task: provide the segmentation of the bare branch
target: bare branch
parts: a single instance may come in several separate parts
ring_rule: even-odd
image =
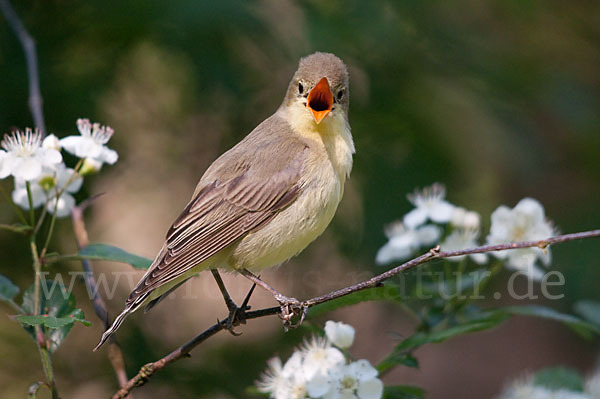
[[[92,301],[95,312],[98,317],[103,323],[105,329],[109,328],[111,324],[106,306],[97,288],[97,284],[90,261],[83,259],[81,260],[84,273],[84,279],[88,292],[92,297]],[[72,209],[72,218],[73,226],[78,248],[81,249],[89,244],[88,236],[83,218],[83,210],[93,202],[98,196],[94,196]],[[109,339],[108,357],[116,374],[120,387],[126,386],[128,379],[126,374],[124,358],[120,347],[114,335]],[[132,399],[131,395],[125,395],[124,397]]]
[[[600,237],[600,229],[584,232],[561,235],[538,241],[510,243],[506,244],[483,246],[475,248],[456,251],[441,251],[439,245],[426,253],[372,278],[344,288],[302,302],[302,307],[307,308],[323,303],[369,288],[380,286],[387,280],[405,271],[435,259],[446,258],[472,254],[523,248],[538,247],[544,249],[553,244],[583,239]],[[134,389],[143,385],[158,371],[169,364],[188,356],[192,349],[220,331],[226,329],[228,320],[226,319],[215,324],[188,342],[159,360],[144,365],[135,376],[131,379],[114,394],[112,399],[123,399]],[[234,326],[240,325],[240,320],[248,320],[278,314],[282,311],[279,306],[253,311],[246,311],[235,321]]]
[[[29,107],[33,117],[34,125],[42,131],[42,135],[46,134],[45,122],[44,121],[42,104],[43,104],[39,83],[39,74],[35,41],[28,32],[16,13],[9,0],[0,0],[0,9],[4,15],[9,25],[20,41],[24,51],[26,60],[29,85]]]

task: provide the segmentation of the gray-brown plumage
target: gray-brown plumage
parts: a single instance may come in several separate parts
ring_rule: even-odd
[[[332,54],[316,53],[301,60],[298,70],[292,79],[283,102],[277,112],[259,125],[239,143],[216,160],[203,175],[190,201],[168,231],[165,243],[149,269],[130,294],[124,310],[104,334],[97,348],[118,328],[127,315],[144,306],[148,309],[197,272],[209,268],[261,270],[279,264],[302,250],[321,233],[329,223],[341,198],[345,179],[351,168],[354,149],[347,119],[348,103],[348,74],[341,60]]]

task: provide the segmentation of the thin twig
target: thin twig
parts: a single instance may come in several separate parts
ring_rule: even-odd
[[[35,41],[28,32],[16,13],[14,9],[8,0],[0,0],[0,9],[3,13],[8,23],[15,34],[18,38],[23,48],[25,54],[29,84],[29,107],[32,114],[35,127],[39,128],[44,136],[46,132],[42,106],[43,102],[40,89],[37,56]]]
[[[53,370],[53,368],[49,352],[49,342],[46,338],[42,330],[40,325],[35,325],[34,330],[36,339],[35,339],[46,378],[47,384],[51,391],[51,395],[52,399],[59,399],[59,395]],[[33,314],[37,316],[41,314],[40,287],[40,277],[41,265],[36,244],[36,235],[30,235],[30,247],[33,259],[34,275],[34,310]]]
[[[372,278],[333,292],[307,300],[301,303],[302,307],[307,308],[339,298],[346,295],[369,288],[381,286],[383,282],[405,271],[435,259],[453,257],[465,255],[522,248],[537,247],[544,249],[552,244],[591,238],[600,237],[600,229],[584,232],[561,235],[538,241],[512,243],[508,244],[492,245],[456,251],[441,251],[439,245],[426,253]],[[121,399],[126,397],[132,390],[145,384],[155,373],[169,364],[183,358],[190,357],[189,353],[197,346],[215,334],[227,328],[228,319],[216,323],[188,342],[162,358],[154,362],[148,363],[140,368],[139,372],[115,393],[111,399]],[[281,313],[281,308],[278,306],[254,311],[246,311],[242,313],[240,320],[249,320]],[[234,322],[234,326],[239,325],[239,320]]]
[[[103,322],[104,329],[108,329],[111,324],[105,302],[100,295],[96,280],[93,271],[90,260],[81,259],[84,272],[84,279],[89,295],[91,294],[94,310],[99,319]],[[78,248],[81,249],[89,244],[88,236],[83,218],[83,210],[88,206],[99,196],[95,196],[72,209],[72,218],[73,226]],[[108,357],[116,374],[120,387],[124,387],[127,383],[128,379],[126,374],[124,358],[120,347],[114,335],[109,340]],[[132,399],[132,395],[124,396]]]

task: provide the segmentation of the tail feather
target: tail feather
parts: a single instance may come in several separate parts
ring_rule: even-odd
[[[118,329],[129,314],[132,313],[132,309],[130,307],[126,307],[116,318],[110,327],[110,328],[105,331],[102,336],[100,341],[97,346],[92,351],[97,351],[116,331]]]
[[[180,286],[185,283],[188,279],[184,279],[176,284],[172,287],[170,288],[164,293],[158,297],[150,301],[144,308],[144,313],[146,313],[159,303]]]

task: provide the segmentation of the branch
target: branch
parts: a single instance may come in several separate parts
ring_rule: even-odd
[[[563,235],[552,237],[545,240],[483,246],[475,248],[456,251],[441,251],[438,245],[426,253],[372,278],[344,288],[302,302],[301,307],[308,308],[366,289],[381,286],[383,282],[405,271],[435,259],[446,258],[472,254],[523,248],[537,247],[545,249],[552,244],[584,239],[600,237],[600,229],[590,231]],[[113,395],[112,399],[123,399],[134,389],[143,385],[151,378],[153,374],[171,363],[183,358],[189,357],[191,350],[215,334],[227,328],[227,319],[216,323],[188,342],[157,361],[142,366],[138,373],[123,386]],[[248,320],[281,313],[281,307],[272,307],[254,311],[246,311],[241,314],[239,319],[232,323],[236,326]]]
[[[35,41],[26,29],[8,0],[0,0],[0,9],[4,15],[9,25],[20,41],[24,51],[26,60],[29,85],[29,107],[33,117],[34,125],[42,131],[43,136],[46,132],[42,106],[43,102],[39,84],[39,74]]]
[[[103,323],[105,330],[109,328],[111,324],[105,302],[99,294],[99,290],[97,288],[97,284],[90,261],[83,259],[81,260],[84,273],[84,279],[88,292],[92,297],[92,301],[95,313]],[[89,241],[83,218],[83,212],[98,196],[90,198],[72,209],[72,216],[73,228],[77,243],[78,248],[80,249],[88,245]],[[109,340],[108,357],[116,374],[120,387],[125,387],[128,381],[126,373],[124,358],[120,347],[113,334]],[[132,396],[126,395],[122,397],[128,397],[132,399]]]

